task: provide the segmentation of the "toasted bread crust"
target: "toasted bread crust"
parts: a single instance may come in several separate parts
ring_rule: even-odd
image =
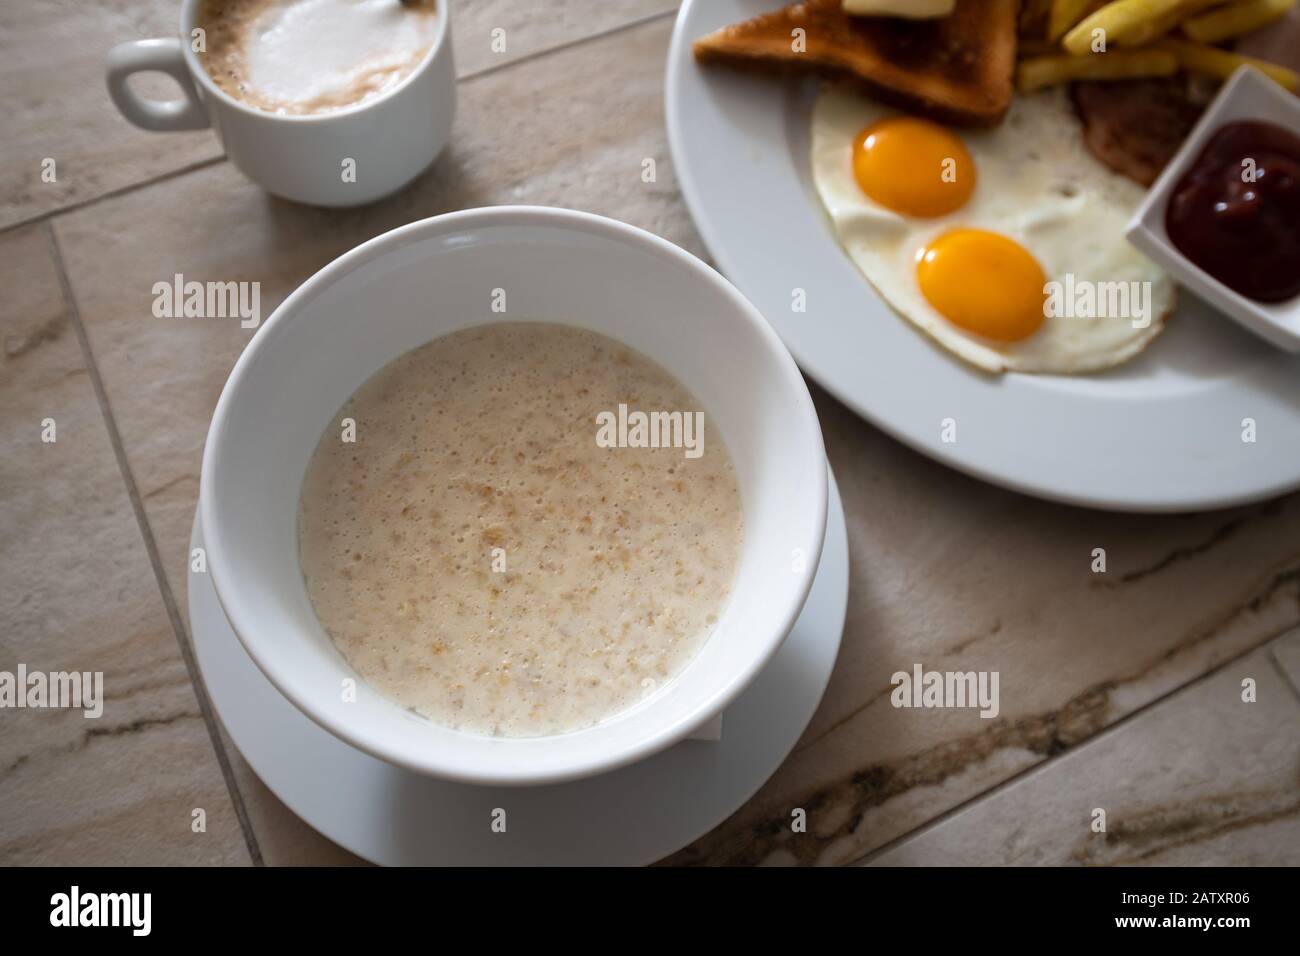
[[[941,122],[972,126],[992,126],[1000,122],[1011,102],[1016,44],[1017,0],[960,0],[951,17],[925,21],[849,16],[841,9],[841,0],[806,0],[722,29],[695,41],[693,49],[699,63],[717,62],[771,72],[808,73],[849,82],[878,99]],[[793,30],[804,29],[805,50],[796,53]]]

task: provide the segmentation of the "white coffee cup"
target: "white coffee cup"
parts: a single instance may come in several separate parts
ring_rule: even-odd
[[[448,0],[438,2],[433,46],[410,76],[381,96],[337,111],[306,115],[281,115],[262,110],[233,98],[214,84],[193,44],[198,0],[183,0],[178,38],[131,41],[112,48],[107,61],[108,93],[125,117],[139,127],[154,131],[194,130],[211,126],[218,132],[228,158],[250,178],[271,193],[294,201],[323,206],[350,206],[370,202],[402,188],[429,166],[448,142],[457,102]],[[130,75],[147,71],[164,73],[176,80],[184,97],[167,101],[145,99],[127,86]]]

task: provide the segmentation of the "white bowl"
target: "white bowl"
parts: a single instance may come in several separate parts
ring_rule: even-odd
[[[1254,67],[1242,66],[1231,76],[1149,191],[1130,222],[1125,236],[1138,248],[1188,289],[1255,334],[1288,352],[1300,352],[1300,297],[1277,303],[1260,303],[1236,292],[1186,258],[1171,241],[1166,230],[1166,211],[1174,189],[1203,151],[1210,138],[1226,123],[1255,119],[1273,123],[1300,135],[1300,96],[1295,96]]]
[[[532,784],[563,781],[614,769],[660,751],[720,714],[779,648],[804,604],[821,554],[827,509],[826,464],[817,416],[801,374],[769,324],[723,277],[691,255],[646,231],[586,213],[535,207],[496,207],[448,214],[401,227],[353,249],[308,280],[263,324],[238,361],[217,404],[204,453],[199,504],[210,574],[222,607],[248,653],[281,693],[312,719],[351,745],[406,768],[469,783]],[[613,337],[663,365],[691,391],[722,434],[736,466],[745,516],[745,540],[733,593],[711,637],[684,672],[634,708],[584,731],[538,738],[493,738],[450,730],[407,710],[368,686],[345,661],[316,619],[297,559],[296,521],[299,490],[308,461],[324,428],[356,388],[392,359],[442,334],[500,321],[561,321]],[[493,289],[506,289],[507,314],[492,312]],[[356,681],[356,701],[345,703],[341,687],[348,678]]]

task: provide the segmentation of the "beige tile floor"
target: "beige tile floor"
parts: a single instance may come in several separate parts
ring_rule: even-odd
[[[3,710],[0,740],[0,858],[9,863],[246,863],[251,859],[222,769],[225,753],[214,748],[213,724],[201,703],[136,518],[95,389],[75,314],[62,287],[48,226],[38,225],[0,233],[0,330],[5,348],[0,373],[0,433],[5,451],[0,461],[0,590],[4,609],[0,657],[11,674],[20,661],[33,671],[103,671],[104,711],[97,719],[69,710]],[[195,810],[203,810],[204,828],[194,830]]]
[[[154,319],[151,285],[168,277],[260,281],[264,315],[302,280],[344,250],[395,225],[451,209],[510,201],[575,206],[636,223],[703,255],[675,184],[662,123],[662,77],[673,4],[646,0],[529,5],[493,0],[456,2],[460,111],[452,145],[431,170],[401,194],[366,210],[325,213],[268,198],[221,159],[215,140],[200,135],[148,139],[115,116],[94,74],[103,48],[121,38],[166,31],[167,8],[113,16],[114,5],[58,5],[82,45],[64,56],[52,14],[0,13],[0,52],[19,49],[48,76],[79,73],[96,95],[77,97],[0,59],[0,80],[24,105],[13,121],[22,166],[49,150],[69,156],[68,178],[52,187],[7,163],[0,170],[4,289],[3,423],[0,666],[103,668],[111,691],[104,718],[88,732],[65,712],[0,712],[0,860],[319,863],[357,862],[298,820],[265,789],[212,719],[188,658],[185,560],[205,429],[224,379],[251,334],[234,320]],[[813,388],[849,517],[852,589],[844,644],[826,697],[794,754],[763,789],[722,826],[670,860],[677,863],[1018,862],[1300,862],[1300,633],[1300,495],[1226,512],[1160,517],[1111,515],[1034,501],[960,476],[898,445]],[[996,721],[957,711],[908,711],[889,706],[889,675],[921,661],[926,668],[1000,671],[1003,709]],[[1094,806],[1108,810],[1108,833],[1095,839],[1088,827]],[[507,52],[494,54],[485,39],[498,24],[507,31]],[[1239,703],[1240,677],[1258,681],[1258,702]],[[1092,548],[1108,549],[1108,574],[1090,573]],[[40,421],[59,421],[58,443],[40,444]],[[808,834],[789,832],[794,807],[808,810]],[[207,834],[189,832],[192,809],[207,808]],[[642,159],[657,159],[658,182],[641,182]]]

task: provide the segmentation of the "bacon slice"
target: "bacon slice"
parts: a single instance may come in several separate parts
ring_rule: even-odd
[[[1144,186],[1150,186],[1179,148],[1204,109],[1189,94],[1186,77],[1176,77],[1104,82],[1078,82],[1073,85],[1074,102],[1085,128],[1084,137],[1089,150],[1104,164]]]

